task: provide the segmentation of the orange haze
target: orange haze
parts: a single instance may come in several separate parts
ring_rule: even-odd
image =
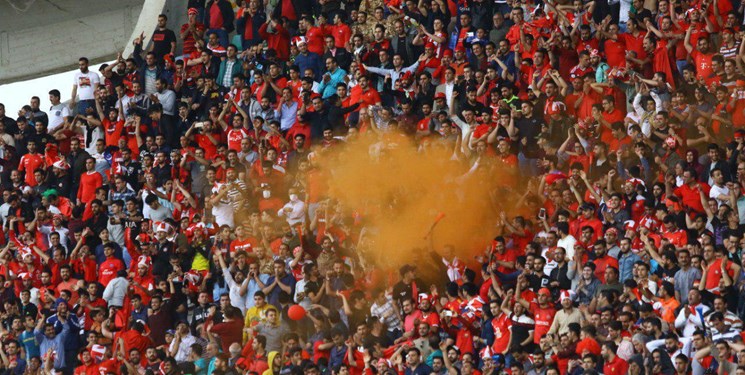
[[[329,196],[341,202],[345,208],[359,212],[370,234],[366,259],[384,268],[397,267],[405,263],[414,263],[425,268],[431,258],[426,252],[428,242],[424,238],[440,212],[445,215],[434,230],[435,248],[439,250],[446,244],[454,245],[457,255],[468,262],[483,251],[497,231],[496,225],[499,215],[495,205],[510,201],[507,197],[490,198],[490,191],[509,180],[504,172],[483,166],[469,177],[463,177],[469,170],[469,163],[452,160],[452,147],[433,142],[422,152],[406,138],[389,134],[387,142],[390,146],[380,151],[382,143],[370,138],[355,140],[355,144],[318,157],[319,165],[329,171]]]

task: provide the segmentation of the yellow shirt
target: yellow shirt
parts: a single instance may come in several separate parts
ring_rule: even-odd
[[[266,318],[266,311],[270,309],[277,309],[269,303],[265,303],[262,307],[253,306],[246,311],[245,319],[244,324],[244,328],[250,328],[261,322],[265,322]],[[244,343],[248,340],[248,336],[246,332],[244,332],[243,339]]]

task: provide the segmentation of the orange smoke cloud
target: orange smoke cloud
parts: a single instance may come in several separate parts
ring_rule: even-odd
[[[438,219],[434,233],[436,251],[446,244],[453,245],[460,259],[472,260],[474,255],[481,254],[497,232],[496,226],[503,203],[511,200],[506,196],[495,199],[495,189],[506,181],[508,175],[492,164],[481,162],[479,168],[472,169],[470,163],[453,159],[453,146],[433,141],[426,147],[416,146],[407,138],[389,135],[386,141],[368,138],[360,139],[337,152],[327,153],[318,158],[320,166],[329,171],[329,196],[341,202],[345,209],[357,212],[362,216],[366,232],[366,249],[362,250],[368,260],[383,268],[397,267],[405,263],[415,263],[421,266],[430,258],[425,251],[429,242],[423,238]]]

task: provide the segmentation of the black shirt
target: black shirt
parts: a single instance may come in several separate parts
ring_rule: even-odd
[[[426,292],[425,288],[424,290],[425,284],[421,280],[416,279],[411,283],[405,284],[401,281],[394,285],[393,292],[393,299],[400,303],[405,300],[408,299],[413,301],[416,297],[413,292],[412,285],[414,283],[417,287],[417,293],[422,292]]]
[[[153,34],[152,38],[153,44],[153,52],[158,60],[162,60],[163,56],[170,53],[171,49],[171,42],[175,43],[177,40],[174,32],[170,29],[158,30],[156,29]]]
[[[539,149],[536,140],[536,136],[540,133],[543,120],[535,116],[529,118],[523,117],[515,120],[515,126],[519,129],[518,138],[520,139],[519,148],[527,158],[537,158]],[[524,146],[521,142],[523,138],[527,138],[527,142]]]

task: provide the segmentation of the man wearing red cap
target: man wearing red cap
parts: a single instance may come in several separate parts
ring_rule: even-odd
[[[546,335],[549,331],[553,322],[556,311],[550,301],[551,299],[551,291],[547,288],[540,288],[537,294],[537,303],[527,301],[523,298],[521,289],[523,279],[525,279],[525,275],[521,274],[518,278],[515,294],[517,301],[527,309],[532,312],[535,321],[534,340],[534,344],[539,344],[542,337]]]
[[[581,323],[584,319],[580,310],[574,307],[574,300],[576,296],[575,292],[571,290],[563,290],[560,294],[560,301],[562,309],[555,314],[553,321],[549,330],[549,334],[563,334],[569,332],[569,324],[574,323]]]

